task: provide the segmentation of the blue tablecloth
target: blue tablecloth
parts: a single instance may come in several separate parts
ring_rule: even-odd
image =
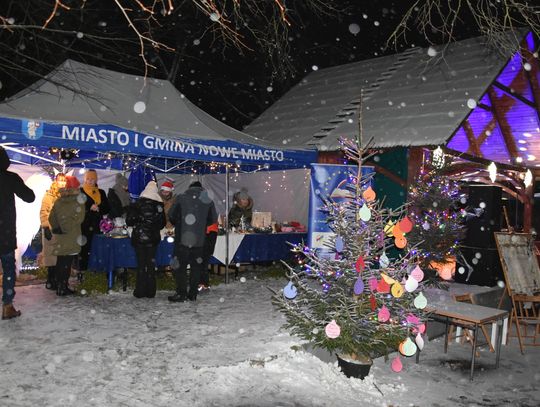
[[[278,233],[276,234],[246,234],[232,259],[229,263],[250,263],[280,260],[287,260],[292,257],[291,248],[286,242],[299,243],[306,240],[306,233]],[[114,238],[103,235],[94,235],[89,263],[89,270],[108,272],[109,289],[113,283],[113,273],[116,268],[135,268],[137,264],[135,252],[129,238]],[[155,262],[159,266],[168,266],[173,258],[174,244],[163,240],[159,244]],[[220,264],[216,259],[212,258],[211,263]]]

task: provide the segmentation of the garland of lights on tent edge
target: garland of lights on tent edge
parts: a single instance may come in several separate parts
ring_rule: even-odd
[[[384,208],[371,187],[371,176],[361,178],[357,175],[350,178],[347,188],[353,197],[340,203],[322,196],[328,222],[334,234],[327,245],[332,255],[321,255],[320,251],[301,244],[294,245],[292,249],[300,257],[295,267],[288,266],[289,282],[282,291],[273,293],[272,302],[286,317],[285,327],[292,333],[318,347],[337,353],[349,359],[366,360],[400,351],[392,360],[391,369],[398,373],[403,367],[401,356],[410,357],[423,348],[425,328],[427,299],[424,295],[423,271],[418,265],[415,247],[409,248],[405,234],[412,230],[413,224],[407,216],[406,205],[396,209]],[[357,162],[359,175],[364,159],[360,136],[357,141],[341,140],[342,148],[348,158]],[[389,255],[396,247],[399,254]]]

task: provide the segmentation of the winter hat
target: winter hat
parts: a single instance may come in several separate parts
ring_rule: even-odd
[[[240,190],[236,195],[236,199],[246,199],[246,200],[250,199],[250,198],[246,190]]]
[[[161,185],[160,190],[167,191],[172,191],[174,190],[174,186],[173,182],[170,178],[166,178],[164,182]]]
[[[68,189],[76,189],[80,187],[80,183],[78,179],[74,176],[66,176],[66,184],[65,188]]]
[[[141,193],[139,197],[141,198],[145,198],[156,201],[160,202],[164,202],[163,201],[158,192],[157,182],[153,181],[149,181],[144,190]]]

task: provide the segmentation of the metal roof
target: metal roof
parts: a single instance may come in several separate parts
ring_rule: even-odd
[[[364,141],[373,137],[373,147],[416,146],[440,145],[446,143],[470,112],[469,100],[479,101],[488,87],[505,65],[511,53],[506,57],[487,48],[484,37],[479,37],[429,49],[413,48],[399,54],[362,61],[312,72],[255,120],[245,128],[246,133],[275,143],[282,142],[290,147],[312,145],[321,150],[338,150],[340,137],[355,137],[358,132],[357,108],[363,91],[362,121]]]

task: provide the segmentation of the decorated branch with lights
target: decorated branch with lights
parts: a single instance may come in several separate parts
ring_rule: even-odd
[[[465,218],[466,212],[460,210],[460,192],[458,182],[443,174],[444,160],[439,158],[431,162],[426,161],[415,181],[410,185],[408,197],[409,209],[409,215],[414,225],[407,237],[409,241],[416,249],[422,269],[426,271],[435,269],[455,260],[459,250],[459,243],[464,238],[465,230]]]
[[[412,356],[423,347],[426,315],[423,311],[428,302],[423,294],[423,271],[418,266],[414,248],[409,250],[405,234],[414,226],[407,216],[405,206],[394,210],[383,207],[371,186],[371,177],[358,178],[364,160],[360,141],[341,140],[342,148],[349,159],[356,160],[359,171],[351,177],[352,181],[346,186],[352,197],[339,202],[324,196],[326,218],[334,234],[329,241],[327,253],[299,244],[292,247],[300,258],[297,266],[288,268],[289,282],[282,292],[274,292],[273,302],[284,314],[287,321],[285,326],[294,334],[318,347],[337,353],[354,360],[370,359],[398,351],[404,356]],[[391,367],[396,373],[403,368],[399,354],[392,359]]]

